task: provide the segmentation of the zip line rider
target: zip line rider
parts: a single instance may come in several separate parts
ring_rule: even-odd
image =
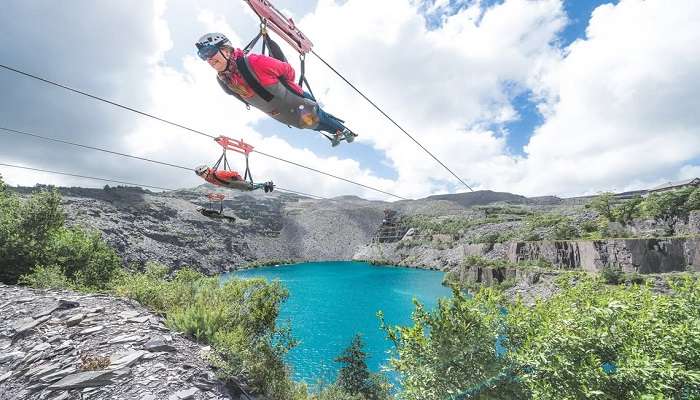
[[[245,54],[243,50],[232,47],[231,42],[222,33],[210,33],[201,37],[196,44],[200,58],[208,62],[211,67],[216,70],[219,83],[225,92],[236,97],[248,106],[253,106],[286,125],[298,128],[329,132],[330,136],[324,135],[330,140],[333,146],[337,146],[341,140],[352,142],[357,135],[348,129],[341,120],[322,110],[312,96],[295,83],[295,71],[289,63],[260,54]]]
[[[232,189],[244,191],[251,191],[259,189],[263,189],[265,193],[272,192],[274,189],[274,184],[271,182],[259,183],[255,183],[244,180],[238,172],[230,170],[225,170],[214,169],[204,165],[195,168],[195,173],[206,181],[215,185]]]

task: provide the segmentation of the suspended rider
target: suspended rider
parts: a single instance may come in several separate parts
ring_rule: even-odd
[[[239,173],[235,171],[225,169],[221,170],[213,168],[204,165],[196,168],[195,173],[206,181],[215,185],[232,189],[244,191],[251,191],[261,189],[266,193],[274,191],[274,186],[273,182],[255,183],[243,179]]]
[[[330,133],[326,137],[331,140],[332,146],[337,146],[341,140],[352,142],[357,135],[347,128],[340,119],[322,110],[311,94],[307,93],[295,81],[295,71],[289,63],[261,54],[246,54],[243,50],[233,47],[228,39],[222,33],[210,33],[201,37],[196,44],[200,58],[208,62],[211,67],[216,70],[219,84],[226,93],[236,97],[248,106],[257,108],[283,124],[301,129],[309,129]]]

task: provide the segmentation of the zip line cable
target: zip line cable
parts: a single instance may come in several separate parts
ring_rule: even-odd
[[[101,181],[122,184],[132,186],[149,188],[171,192],[182,191],[181,189],[176,189],[130,182],[97,177],[57,171],[36,168],[10,164],[4,163],[0,163],[0,166],[35,171],[54,174]],[[321,199],[331,200],[323,197],[304,193],[279,187],[276,186],[276,189],[294,194],[310,197],[317,197]],[[201,195],[201,193],[188,190],[184,192]]]
[[[121,104],[56,82],[13,68],[0,63],[0,68],[61,88],[90,98],[99,101],[133,112],[194,133],[214,139],[217,137],[206,133],[168,120]],[[337,179],[368,189],[397,198],[403,200],[409,200],[409,199],[345,178],[307,166],[276,156],[256,150],[254,151],[261,155],[321,174]]]
[[[192,171],[193,169],[182,166],[141,157],[118,152],[96,147],[76,143],[54,138],[47,137],[36,134],[3,127],[0,127],[0,130],[5,131],[5,133],[9,133],[30,136],[39,139],[56,142],[60,143],[104,152],[125,157],[136,159],[168,166]]]
[[[469,185],[456,174],[440,160],[402,127],[392,118],[387,114],[361,91],[341,74],[312,49],[311,53],[315,56],[345,82],[351,87],[384,116],[406,135],[445,169],[471,191],[474,191]]]
[[[43,140],[56,142],[64,144],[103,152],[144,161],[158,164],[190,171],[193,171],[193,168],[189,168],[184,166],[132,155],[113,151],[101,148],[81,144],[77,143],[49,137],[23,131],[16,130],[3,127],[0,127],[0,132],[23,135]],[[329,200],[328,198],[322,196],[314,195],[285,188],[275,185],[275,188],[282,191],[300,195],[308,197],[312,197]],[[167,190],[174,190],[172,189],[164,189]]]
[[[116,183],[123,184],[131,186],[137,186],[167,191],[173,191],[177,189],[166,188],[157,186],[139,184],[128,182],[96,177],[82,175],[70,173],[48,170],[30,167],[16,165],[3,163],[0,163],[0,166],[29,170],[62,175],[81,178]]]

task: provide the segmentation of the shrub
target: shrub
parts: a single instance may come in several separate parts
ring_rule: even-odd
[[[453,298],[441,300],[437,309],[429,313],[417,302],[411,326],[383,327],[394,344],[396,352],[390,363],[399,373],[403,389],[402,400],[440,400],[452,398],[507,399],[579,399],[590,398],[613,399],[683,399],[700,398],[700,281],[687,275],[671,281],[672,294],[654,294],[647,286],[607,286],[602,282],[580,274],[563,276],[559,292],[549,299],[527,306],[519,302],[507,303],[495,290],[483,289],[470,298],[456,291]]]
[[[18,197],[4,188],[0,193],[0,281],[12,284],[17,283],[19,277],[28,273],[36,265],[47,265],[55,264],[45,251],[54,232],[63,227],[64,221],[64,215],[60,207],[60,195],[55,191],[43,191],[33,195],[27,201],[21,201]]]
[[[613,213],[613,209],[614,193],[606,192],[596,197],[588,203],[588,207],[592,209],[602,216],[611,221],[614,220]]]
[[[54,231],[46,245],[44,257],[61,266],[63,271],[73,287],[77,289],[89,291],[104,291],[108,289],[112,281],[121,270],[122,262],[117,253],[103,241],[100,234],[96,232],[87,232],[79,228],[61,228]]]
[[[431,312],[426,311],[422,304],[416,301],[412,317],[413,326],[403,326],[390,327],[385,324],[381,315],[382,326],[395,347],[395,357],[390,360],[391,365],[400,375],[402,390],[401,398],[408,400],[442,400],[452,398],[478,386],[483,381],[498,374],[510,366],[509,355],[501,356],[496,349],[499,341],[499,332],[503,332],[503,321],[500,304],[503,298],[494,290],[487,288],[474,293],[474,297],[470,299],[457,290],[453,290],[453,299],[441,299],[436,309]],[[516,388],[505,385],[492,399],[522,398],[511,390]]]
[[[52,288],[67,289],[71,288],[72,286],[61,267],[56,265],[44,266],[39,265],[34,267],[30,273],[19,278],[19,283],[21,284],[40,289],[48,289]]]
[[[578,231],[571,221],[568,218],[557,223],[554,227],[552,233],[552,238],[556,240],[571,240],[579,237]]]
[[[614,285],[618,285],[624,281],[624,274],[621,269],[616,267],[610,266],[606,266],[601,270],[600,275],[603,281],[608,284]]]
[[[277,327],[276,322],[282,302],[286,300],[288,293],[279,282],[269,283],[261,279],[244,280],[232,279],[221,285],[217,278],[209,278],[200,273],[187,268],[177,271],[171,279],[165,279],[167,272],[165,268],[156,264],[150,264],[144,273],[127,273],[118,279],[115,288],[116,293],[132,298],[166,316],[167,326],[212,346],[215,351],[210,361],[217,367],[221,378],[244,377],[256,390],[272,400],[292,399],[301,389],[291,381],[289,371],[283,361],[284,354],[295,345],[288,327]]]
[[[367,355],[364,351],[361,336],[358,334],[353,337],[351,344],[334,360],[342,364],[335,384],[346,393],[354,396],[359,395],[361,399],[372,400],[381,400],[389,398],[389,384],[383,376],[371,373],[368,368],[366,363]]]
[[[22,280],[27,284],[40,286],[53,285],[60,287],[70,287],[75,289],[105,291],[121,266],[121,260],[117,255],[101,238],[99,233],[88,232],[76,227],[71,228],[65,227],[65,215],[61,206],[61,197],[56,190],[44,190],[34,194],[28,199],[23,201],[7,191],[3,184],[0,193],[0,251],[0,281],[16,284],[21,276],[27,276]],[[65,274],[65,279],[58,276],[59,273]]]

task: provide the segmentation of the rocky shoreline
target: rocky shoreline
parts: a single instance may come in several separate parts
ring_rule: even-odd
[[[0,318],[3,322],[0,332],[0,400],[27,400],[31,399],[64,400],[74,399],[147,400],[211,400],[236,399],[223,382],[218,379],[206,360],[209,349],[169,330],[162,319],[131,300],[93,294],[87,295],[68,291],[40,290],[0,284]]]

